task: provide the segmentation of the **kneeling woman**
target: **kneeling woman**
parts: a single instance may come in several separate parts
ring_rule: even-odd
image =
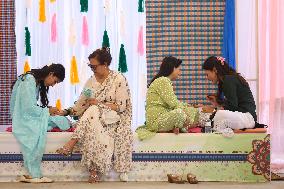
[[[219,109],[216,113],[213,119],[215,129],[220,131],[228,128],[235,129],[254,128],[257,120],[256,107],[254,99],[251,91],[249,85],[245,79],[232,68],[228,64],[223,57],[210,56],[204,63],[203,68],[205,71],[207,78],[215,84],[218,84],[218,91],[217,95],[208,96],[209,99],[214,106]]]
[[[177,79],[181,73],[180,67],[183,60],[170,56],[164,58],[161,65],[158,73],[150,82],[147,94],[146,101],[146,125],[139,127],[136,131],[140,140],[148,138],[155,135],[156,132],[165,132],[173,130],[178,133],[180,129],[189,127],[193,127],[193,123],[198,122],[198,109],[189,106],[188,104],[180,102],[174,92],[172,84],[172,80]]]
[[[40,169],[42,157],[45,149],[46,136],[49,125],[57,126],[64,130],[69,128],[68,120],[64,117],[58,116],[54,116],[60,111],[54,107],[48,107],[49,102],[47,96],[47,94],[49,87],[54,85],[63,81],[65,77],[65,68],[60,64],[52,64],[52,65],[44,67],[40,69],[33,69],[25,74],[19,76],[13,87],[10,103],[10,111],[12,118],[13,135],[15,136],[20,145],[24,161],[24,165],[30,175],[23,175],[20,181],[27,182],[52,182],[52,180],[46,177],[42,177],[41,169]],[[41,107],[37,105],[39,94],[40,94]]]

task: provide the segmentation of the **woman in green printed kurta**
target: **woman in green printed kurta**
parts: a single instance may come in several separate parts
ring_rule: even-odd
[[[189,127],[193,127],[193,124],[198,121],[198,109],[191,107],[186,103],[180,102],[174,92],[171,80],[175,80],[181,74],[180,67],[182,61],[174,57],[170,56],[164,58],[161,65],[159,72],[152,80],[149,85],[146,101],[146,125],[139,127],[136,131],[140,140],[146,139],[154,136],[156,132],[164,132],[174,130],[178,131],[183,128]]]

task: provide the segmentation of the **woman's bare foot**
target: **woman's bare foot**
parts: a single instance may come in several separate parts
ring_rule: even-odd
[[[174,128],[173,131],[173,133],[177,135],[178,133],[179,135],[179,128]]]
[[[71,156],[72,154],[73,149],[76,144],[78,141],[77,139],[71,139],[71,140],[67,142],[64,146],[56,150],[56,152],[65,156]]]

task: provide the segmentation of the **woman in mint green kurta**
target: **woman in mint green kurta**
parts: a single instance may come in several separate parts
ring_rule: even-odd
[[[198,109],[188,106],[188,104],[180,102],[174,92],[171,80],[175,80],[181,73],[180,68],[182,61],[174,57],[170,56],[171,57],[165,57],[162,62],[159,73],[153,78],[149,86],[147,94],[146,103],[146,125],[138,128],[136,131],[140,140],[148,138],[155,135],[156,132],[163,132],[172,130],[176,128],[179,129],[189,126],[194,123],[198,121]]]
[[[42,176],[40,168],[41,162],[45,147],[46,139],[46,133],[50,125],[51,126],[57,126],[64,130],[69,128],[68,120],[64,117],[59,116],[55,116],[58,111],[57,108],[51,107],[47,107],[49,102],[47,96],[48,88],[64,80],[65,74],[65,68],[60,64],[52,64],[52,65],[43,67],[42,69],[35,69],[23,75],[19,76],[13,87],[10,103],[10,111],[12,119],[13,134],[16,138],[20,145],[24,161],[24,165],[30,175],[24,175],[21,179],[26,182],[51,182],[52,180]],[[37,106],[38,97],[40,93],[41,106]]]

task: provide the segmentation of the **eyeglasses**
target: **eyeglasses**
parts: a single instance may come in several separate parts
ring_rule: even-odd
[[[100,65],[96,65],[88,64],[88,65],[91,69],[96,70],[96,68]]]

